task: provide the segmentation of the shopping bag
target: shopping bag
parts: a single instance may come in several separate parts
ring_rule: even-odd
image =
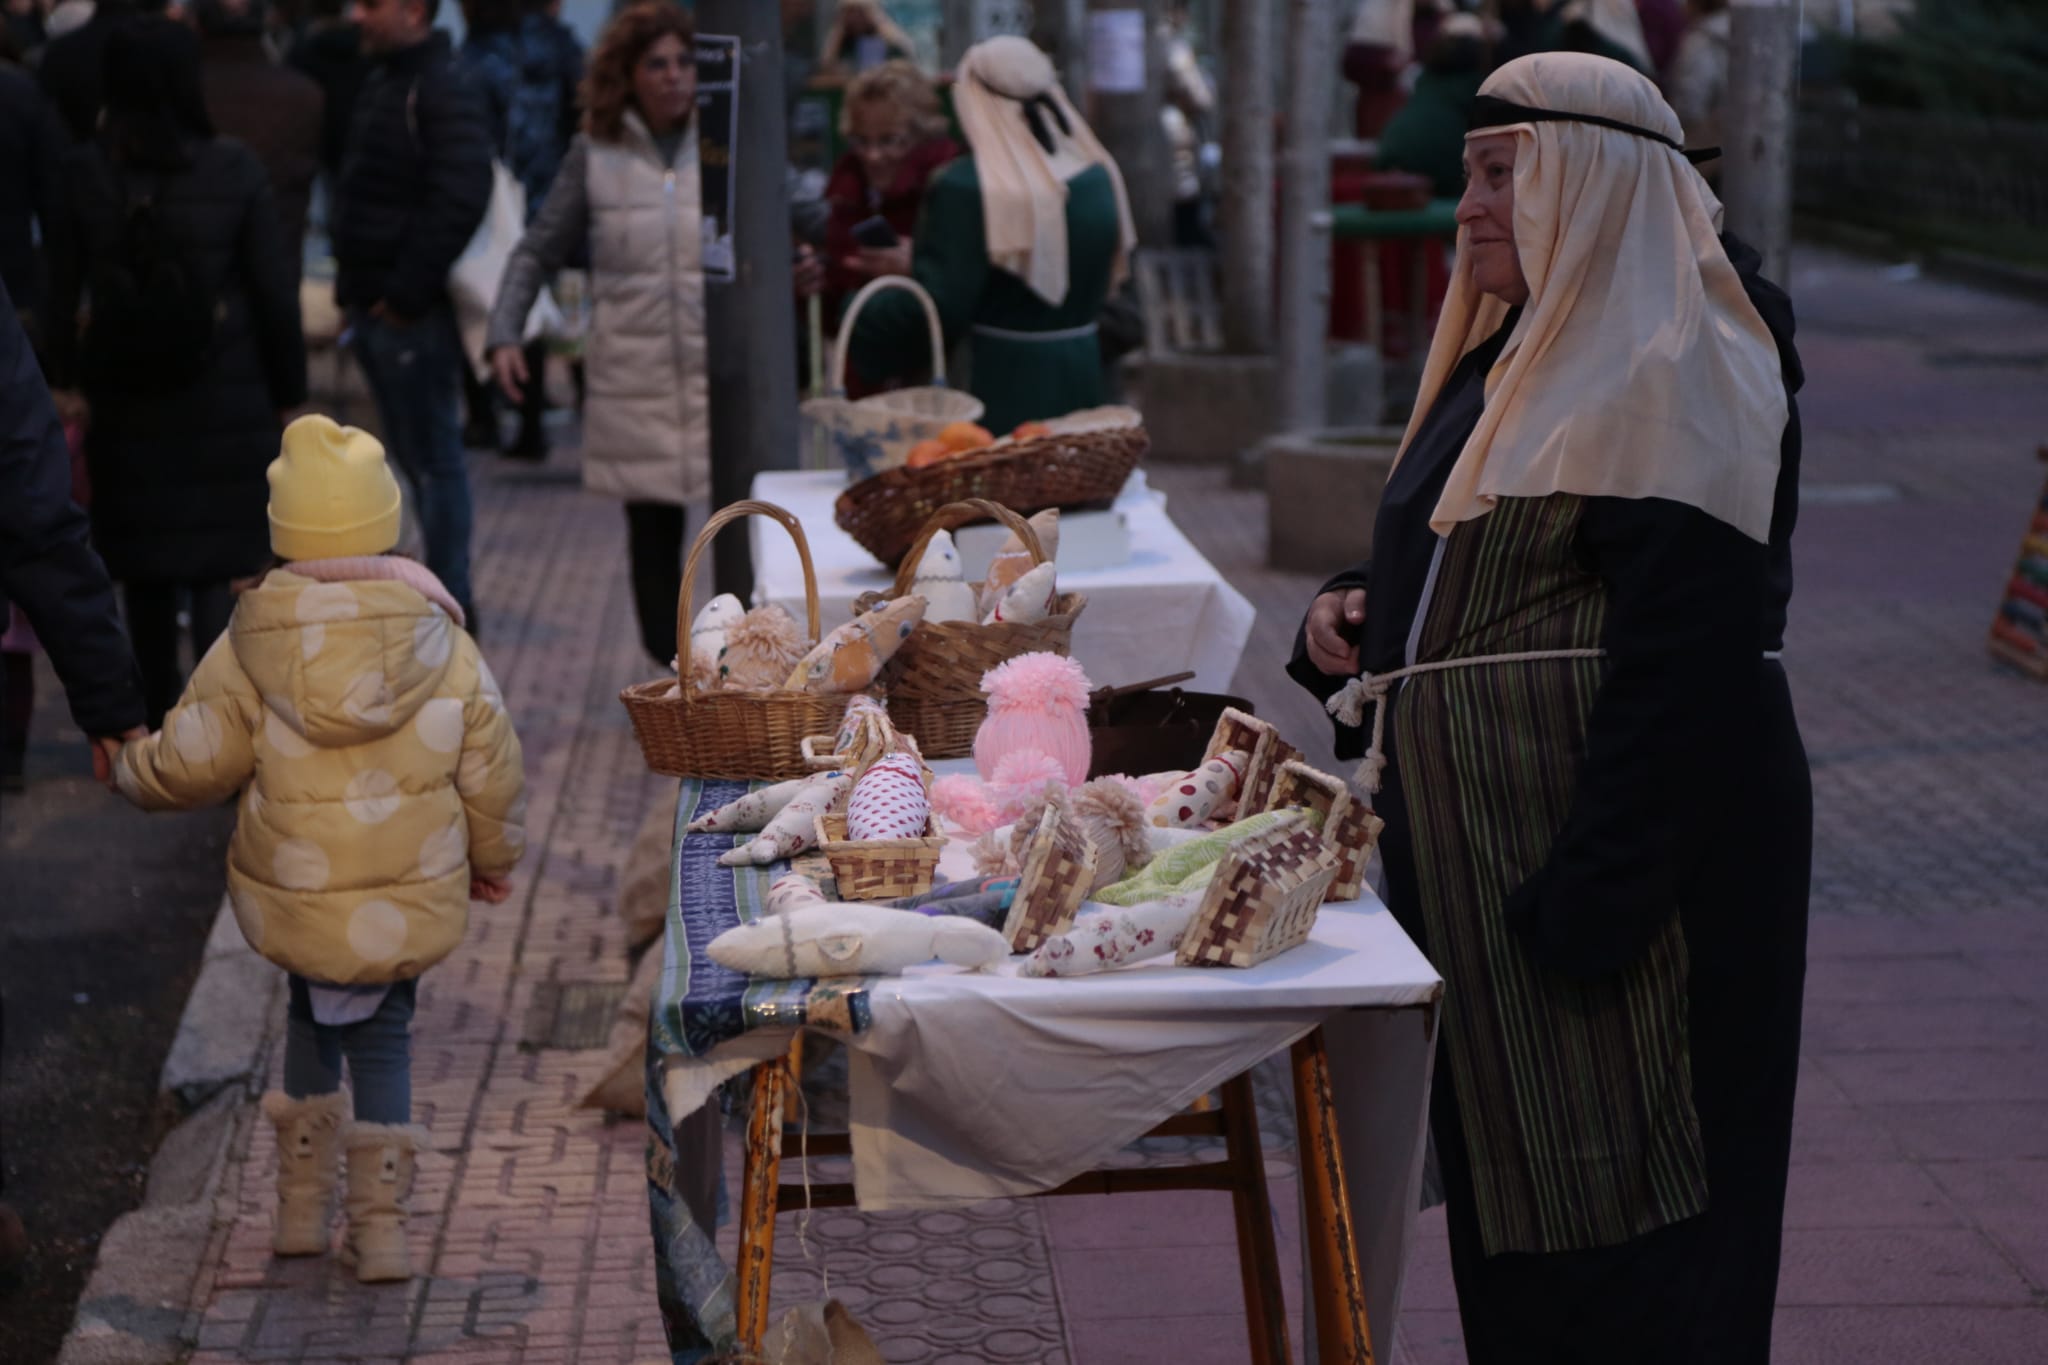
[[[509,261],[525,230],[526,197],[522,186],[503,161],[492,159],[492,190],[483,220],[465,250],[452,267],[448,283],[465,354],[481,380],[491,377],[484,350],[488,321]],[[561,330],[561,316],[549,292],[544,288],[527,316],[522,340]]]

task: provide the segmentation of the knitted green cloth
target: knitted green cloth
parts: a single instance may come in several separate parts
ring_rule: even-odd
[[[1290,812],[1272,811],[1258,814],[1209,834],[1176,846],[1158,855],[1137,874],[1095,892],[1089,899],[1099,903],[1123,906],[1132,906],[1205,887],[1219,861],[1235,841],[1268,829]],[[1308,811],[1311,823],[1319,829],[1324,820],[1320,812]]]

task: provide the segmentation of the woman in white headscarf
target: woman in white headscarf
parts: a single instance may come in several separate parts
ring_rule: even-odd
[[[986,404],[984,423],[1000,434],[1027,420],[1050,418],[1105,402],[1097,319],[1108,293],[1122,280],[1135,235],[1121,176],[1114,162],[1067,99],[1049,59],[1027,40],[1005,36],[976,45],[961,60],[953,105],[971,152],[934,177],[916,235],[912,274],[936,300],[948,347],[971,335],[970,390]],[[858,373],[872,380],[930,365],[928,331],[923,314],[907,293],[880,297],[861,314],[849,356]]]
[[[1767,1362],[1798,1052],[1811,836],[1810,782],[1781,664],[1799,450],[1790,305],[1745,246],[1719,234],[1720,206],[1682,151],[1679,122],[1645,77],[1604,57],[1551,52],[1496,71],[1475,102],[1455,273],[1403,448],[1374,521],[1371,561],[1333,579],[1311,609],[1290,672],[1328,702],[1382,814],[1388,904],[1449,982],[1432,1109],[1468,1355],[1474,1361]]]

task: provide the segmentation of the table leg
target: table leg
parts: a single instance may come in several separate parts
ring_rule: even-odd
[[[1233,1169],[1232,1192],[1252,1365],[1290,1365],[1284,1298],[1274,1234],[1272,1206],[1266,1181],[1254,1096],[1248,1073],[1223,1083],[1222,1106],[1228,1159]]]
[[[755,1067],[753,1100],[746,1141],[736,1273],[736,1325],[739,1344],[747,1353],[759,1355],[767,1327],[785,1104],[793,1082],[787,1055]]]
[[[1294,1045],[1292,1052],[1301,1189],[1313,1305],[1321,1365],[1373,1365],[1373,1353],[1365,1292],[1334,1113],[1328,1057],[1320,1026]]]

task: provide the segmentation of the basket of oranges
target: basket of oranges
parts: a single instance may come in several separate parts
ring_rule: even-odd
[[[882,276],[863,287],[848,304],[837,337],[830,394],[804,401],[799,412],[828,434],[834,450],[856,479],[904,465],[913,449],[959,426],[970,426],[983,414],[984,404],[970,394],[946,387],[943,333],[935,304],[922,286],[904,276]],[[934,373],[932,384],[889,391],[856,400],[846,399],[845,373],[852,332],[860,311],[875,294],[892,288],[910,291],[921,303],[930,331]]]
[[[980,498],[1026,517],[1050,507],[1070,508],[1106,505],[1115,499],[1149,445],[1139,413],[1127,407],[1106,407],[1079,412],[1044,422],[1026,422],[1001,439],[970,422],[952,423],[912,446],[902,465],[881,470],[846,489],[835,502],[835,523],[889,568],[896,568],[935,513],[951,504]]]

